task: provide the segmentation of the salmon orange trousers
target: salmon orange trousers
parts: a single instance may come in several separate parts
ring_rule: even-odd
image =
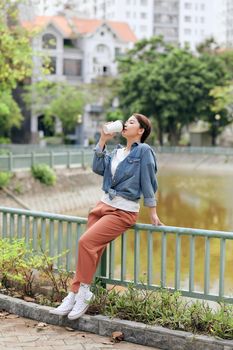
[[[107,244],[123,233],[126,230],[135,224],[138,216],[138,212],[132,212],[126,211],[112,207],[102,202],[98,202],[95,208],[91,210],[88,216],[87,229],[80,239],[78,245],[78,258],[75,275],[71,287],[71,291],[76,293],[79,289],[80,283],[91,284],[99,262],[102,255]]]

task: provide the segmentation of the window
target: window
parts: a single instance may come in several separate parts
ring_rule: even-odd
[[[121,48],[117,47],[115,47],[115,56],[116,58],[120,56],[121,54]]]
[[[140,17],[141,15],[141,19],[146,19],[147,17],[147,13],[143,12],[144,13],[141,13]]]
[[[145,32],[147,31],[147,27],[143,25],[140,26],[140,31]]]
[[[205,4],[203,2],[201,5],[201,10],[204,11],[205,9]]]
[[[109,75],[110,71],[110,68],[107,66],[103,66],[103,75]]]
[[[130,18],[131,13],[128,11],[126,13],[126,17],[129,18]]]
[[[97,47],[97,52],[100,53],[108,53],[108,47],[102,44],[99,44]]]
[[[148,3],[148,1],[146,0],[142,0],[140,1],[141,5],[146,6]]]
[[[74,42],[72,40],[68,39],[64,39],[63,42],[64,48],[75,48]]]
[[[48,34],[44,34],[42,38],[42,47],[48,49],[55,49],[57,45],[57,40],[55,36],[53,34],[47,33]]]
[[[184,21],[190,23],[191,21],[191,16],[185,16],[184,19]]]
[[[191,29],[187,28],[185,29],[184,30],[184,34],[187,35],[191,35]]]
[[[81,60],[71,59],[64,59],[63,66],[63,75],[70,76],[81,76],[81,68],[82,62]]]
[[[205,18],[203,17],[201,17],[200,20],[201,23],[205,23]]]
[[[192,8],[192,4],[187,2],[184,4],[184,8],[187,9],[191,9]]]
[[[47,68],[49,68],[50,73],[48,74],[55,75],[56,75],[57,61],[56,57],[49,57],[49,63],[47,64]]]

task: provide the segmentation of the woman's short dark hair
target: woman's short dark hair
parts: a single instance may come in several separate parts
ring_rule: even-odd
[[[152,126],[151,125],[151,121],[145,116],[141,114],[135,113],[133,113],[133,116],[136,118],[140,125],[140,127],[144,129],[144,131],[141,137],[141,143],[144,143],[148,136],[150,135]]]

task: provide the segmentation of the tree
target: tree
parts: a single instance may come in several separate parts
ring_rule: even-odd
[[[164,44],[161,38],[153,38],[149,40],[143,40],[120,61],[120,70],[121,74],[119,88],[118,92],[120,100],[120,106],[128,113],[139,111],[156,120],[158,128],[159,138],[160,144],[163,144],[163,136],[164,132],[168,132],[169,137],[171,144],[177,144],[179,140],[182,128],[186,125],[195,120],[208,118],[212,112],[209,107],[213,104],[213,99],[209,94],[210,90],[217,85],[224,85],[226,80],[226,75],[224,66],[218,58],[204,54],[199,57],[193,55],[189,50],[170,46]]]
[[[12,96],[12,90],[16,87],[18,83],[23,81],[26,78],[31,76],[32,68],[32,52],[30,40],[31,40],[31,35],[26,30],[22,28],[18,20],[18,5],[21,1],[13,0],[1,0],[0,5],[0,15],[1,19],[0,24],[0,53],[1,51],[0,60],[0,134],[3,136],[9,136],[12,126],[19,127],[22,119],[21,111]]]
[[[15,127],[19,127],[22,119],[22,116],[19,108],[17,104],[14,100],[9,90],[3,91],[0,90],[0,136],[5,137],[9,137],[10,135],[10,131],[13,126]]]
[[[25,30],[20,24],[18,18],[18,12],[17,7],[20,1],[14,0],[1,0],[0,5],[0,14],[1,18],[0,25],[0,49],[1,53],[0,58],[0,87],[1,91],[10,90],[16,87],[17,83],[23,81],[27,77],[31,77],[32,67],[32,53],[31,42],[32,34]]]
[[[216,128],[212,131],[217,135],[222,132],[224,127],[229,124],[233,122],[233,85],[223,86],[218,86],[213,89],[210,91],[210,95],[214,100],[214,102],[211,108],[212,111],[214,116],[215,122],[212,127],[212,128]]]
[[[68,132],[72,130],[76,125],[80,118],[80,116],[83,112],[85,100],[85,95],[82,90],[64,83],[55,83],[45,80],[43,80],[34,84],[30,86],[25,87],[24,100],[28,108],[32,108],[35,114],[45,114],[45,120],[49,126],[53,121],[52,117],[57,116],[62,123],[64,132]]]
[[[211,37],[207,38],[202,42],[198,44],[196,48],[198,50],[196,51],[202,54],[205,53],[213,54],[216,53],[219,48],[218,44],[214,38],[215,37]]]
[[[218,52],[218,56],[224,63],[226,67],[229,78],[229,80],[233,80],[233,50],[231,49],[225,49]]]
[[[230,120],[226,108],[222,104],[222,110],[220,107],[218,110],[218,114],[221,114],[221,120],[216,119],[216,112],[214,107],[216,103],[216,99],[215,95],[211,93],[216,87],[225,89],[225,88],[229,87],[229,75],[225,64],[218,55],[207,54],[203,54],[200,58],[201,62],[202,62],[206,65],[207,69],[206,73],[204,90],[203,90],[205,101],[204,99],[202,119],[208,122],[210,126],[210,132],[212,140],[212,145],[215,146],[216,144],[216,139],[219,133],[222,131],[223,127],[230,123]]]

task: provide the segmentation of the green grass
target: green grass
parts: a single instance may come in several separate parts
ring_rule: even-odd
[[[175,330],[180,330],[195,333],[209,335],[225,339],[233,339],[233,305],[220,303],[218,309],[214,310],[204,301],[188,301],[182,297],[178,292],[172,293],[167,290],[152,291],[147,289],[142,290],[130,285],[123,291],[118,291],[114,288],[109,291],[97,285],[94,287],[95,291],[95,299],[90,306],[89,313],[95,314],[99,313],[108,316],[133,321],[140,322],[151,325],[156,325]]]

